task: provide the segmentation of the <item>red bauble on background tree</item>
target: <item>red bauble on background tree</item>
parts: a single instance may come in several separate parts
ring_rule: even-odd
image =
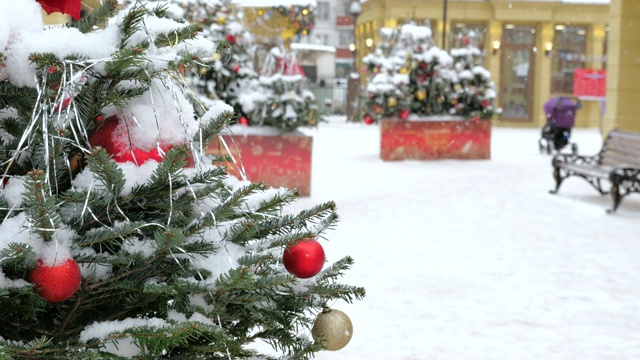
[[[411,113],[409,109],[403,109],[399,111],[398,115],[400,120],[407,120]]]
[[[43,10],[48,14],[56,12],[60,12],[72,16],[76,20],[80,20],[81,4],[81,0],[36,0],[41,5]]]
[[[77,263],[74,259],[70,259],[53,266],[48,266],[44,264],[43,260],[38,260],[37,266],[29,273],[29,281],[34,284],[36,293],[48,302],[53,303],[61,302],[72,296],[77,290],[81,282],[81,274],[80,269]]]
[[[370,125],[374,123],[376,121],[369,115],[365,115],[363,119],[363,122],[368,125]]]
[[[325,254],[323,249],[319,242],[311,238],[307,238],[302,240],[289,244],[284,251],[283,258],[283,263],[287,271],[298,278],[309,278],[314,276],[321,271],[325,261]]]

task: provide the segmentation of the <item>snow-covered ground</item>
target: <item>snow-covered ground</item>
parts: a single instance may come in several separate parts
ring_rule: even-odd
[[[538,154],[539,129],[493,128],[491,160],[459,160],[384,162],[379,159],[379,127],[348,123],[335,117],[333,121],[307,133],[314,135],[312,196],[296,203],[301,209],[328,200],[336,201],[341,219],[336,228],[325,234],[329,240],[323,243],[329,262],[351,254],[356,264],[342,281],[367,288],[367,298],[358,302],[329,304],[349,314],[354,326],[354,338],[343,350],[318,354],[320,360],[423,359],[518,359],[571,360],[640,359],[640,195],[633,194],[623,200],[617,214],[609,215],[604,211],[612,204],[609,196],[601,196],[581,178],[566,179],[557,196],[547,193],[554,186],[549,155]],[[571,139],[579,144],[581,154],[596,154],[602,139],[597,131],[575,129]]]

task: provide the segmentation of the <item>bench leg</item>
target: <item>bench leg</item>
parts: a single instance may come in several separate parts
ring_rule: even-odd
[[[599,191],[601,195],[605,195],[609,192],[603,190],[602,188],[601,181],[598,177],[595,182],[595,184],[592,183],[593,186]]]
[[[612,209],[608,209],[606,213],[612,213],[616,211],[622,199],[623,195],[620,194],[619,184],[616,184],[612,185],[611,190],[610,190],[613,201],[613,205]]]
[[[561,176],[560,172],[560,168],[556,167],[555,167],[553,172],[553,176],[556,183],[556,188],[552,190],[548,191],[552,194],[556,194],[558,191],[561,184],[564,179],[565,178]]]

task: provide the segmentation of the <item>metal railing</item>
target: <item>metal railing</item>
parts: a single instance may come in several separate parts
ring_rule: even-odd
[[[315,96],[317,105],[322,108],[326,114],[345,115],[347,106],[347,78],[317,78],[317,81],[309,81],[308,88]]]

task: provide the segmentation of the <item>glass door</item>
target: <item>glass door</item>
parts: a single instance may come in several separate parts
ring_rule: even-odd
[[[501,50],[501,90],[500,95],[503,112],[503,119],[509,121],[531,122],[533,98],[535,53],[534,51],[536,34],[535,26],[517,25],[506,24],[503,30]]]

